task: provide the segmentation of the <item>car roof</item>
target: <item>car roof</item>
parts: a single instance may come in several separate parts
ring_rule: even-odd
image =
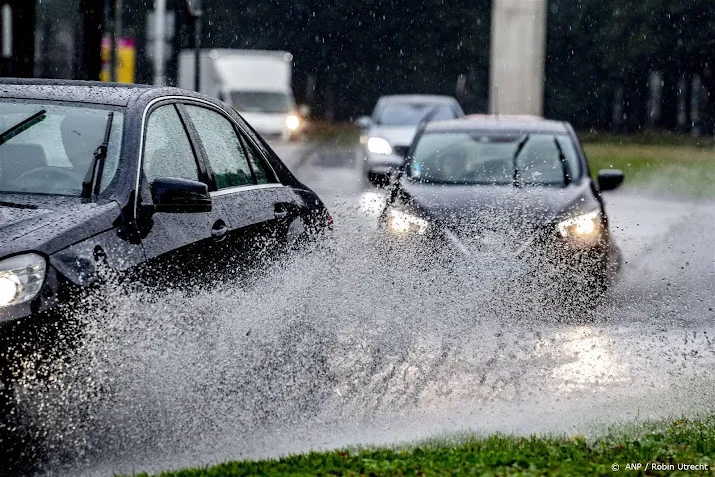
[[[436,132],[459,131],[480,131],[539,132],[564,133],[568,132],[568,127],[566,122],[545,119],[537,116],[521,115],[469,115],[460,119],[436,121],[428,123],[425,128],[425,131]]]
[[[165,93],[175,92],[185,94],[183,90],[172,88],[158,87],[150,85],[109,83],[104,82],[52,79],[34,79],[0,78],[0,98],[32,99],[91,103],[115,106],[128,106],[131,101],[150,91],[161,91]]]
[[[379,101],[382,103],[388,102],[421,103],[452,103],[456,102],[456,99],[450,96],[442,95],[416,94],[401,94],[399,95],[388,95],[380,97]]]

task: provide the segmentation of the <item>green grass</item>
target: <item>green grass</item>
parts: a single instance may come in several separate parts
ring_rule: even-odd
[[[702,136],[696,137],[685,133],[659,130],[652,130],[629,134],[615,134],[607,132],[593,131],[579,131],[578,135],[581,141],[585,143],[629,144],[648,145],[676,146],[709,147],[715,147],[715,139],[711,136]]]
[[[684,195],[704,197],[715,197],[715,149],[711,146],[648,144],[639,144],[615,142],[596,142],[583,144],[587,156],[592,175],[596,175],[599,169],[608,168],[615,168],[623,170],[626,178],[623,186],[630,187],[646,188]]]
[[[653,422],[618,428],[605,437],[589,441],[582,436],[566,437],[534,437],[527,438],[496,435],[489,437],[462,437],[454,439],[437,439],[407,447],[343,450],[327,452],[314,452],[271,460],[231,462],[210,467],[157,474],[163,477],[218,477],[263,475],[378,476],[487,475],[510,475],[531,476],[554,475],[568,476],[583,475],[617,475],[612,468],[613,463],[620,466],[620,473],[631,475],[646,475],[643,467],[640,472],[625,469],[626,464],[656,462],[675,465],[676,473],[678,464],[708,464],[711,471],[715,465],[715,416],[708,416],[701,419],[683,419],[671,422]],[[673,473],[650,472],[649,474],[673,475]],[[698,473],[686,472],[691,476]]]

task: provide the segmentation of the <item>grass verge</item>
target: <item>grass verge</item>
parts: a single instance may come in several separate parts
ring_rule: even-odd
[[[621,142],[597,142],[583,144],[593,177],[601,168],[615,168],[623,170],[626,176],[625,185],[646,188],[685,195],[704,197],[715,197],[715,149],[709,146],[705,147],[686,145],[641,144]]]
[[[615,134],[607,132],[597,131],[581,131],[577,133],[582,142],[587,143],[626,144],[670,146],[690,146],[700,148],[711,148],[715,147],[715,139],[711,136],[700,136],[698,137],[683,133],[664,130],[652,130],[629,134]]]
[[[314,452],[272,460],[231,462],[210,467],[157,474],[163,477],[225,477],[263,475],[285,475],[408,476],[452,475],[456,474],[541,476],[546,475],[617,475],[624,472],[630,475],[688,475],[713,473],[715,462],[715,415],[698,419],[684,419],[668,422],[653,422],[618,428],[605,437],[590,441],[581,436],[567,438],[535,437],[526,438],[497,435],[489,437],[468,437],[455,440],[438,439],[410,447]],[[678,471],[678,464],[702,465],[699,471],[687,470]],[[660,471],[653,467],[654,463],[673,465],[672,470]],[[642,467],[634,470],[628,469],[627,464],[638,464]],[[619,472],[614,472],[614,464],[619,466]]]

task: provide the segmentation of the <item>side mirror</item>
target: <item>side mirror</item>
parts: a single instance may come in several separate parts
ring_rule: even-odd
[[[212,200],[209,194],[207,185],[201,182],[177,178],[157,178],[151,184],[151,192],[155,212],[178,213],[191,213],[210,212],[212,209]]]
[[[308,118],[311,112],[311,108],[307,105],[306,104],[302,104],[298,106],[297,110],[299,114],[302,118]]]
[[[368,116],[361,116],[355,120],[355,124],[361,129],[365,129],[369,128],[372,124],[372,119]]]
[[[618,188],[622,183],[624,179],[624,175],[623,171],[616,169],[603,169],[598,172],[597,178],[600,191],[612,190]]]

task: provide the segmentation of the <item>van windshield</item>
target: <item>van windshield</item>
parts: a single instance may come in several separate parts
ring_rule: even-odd
[[[0,101],[0,131],[5,135],[0,144],[0,192],[33,193],[81,196],[82,184],[93,161],[94,153],[103,142],[108,122],[109,110],[88,107],[60,106],[52,104],[31,102],[15,103]],[[117,171],[120,153],[123,122],[123,113],[114,110],[112,119],[106,158],[102,170],[100,191],[106,189]],[[24,126],[16,127],[25,121]],[[28,118],[35,118],[28,122]]]
[[[230,97],[232,106],[239,112],[274,113],[290,113],[293,109],[293,100],[289,94],[274,92],[244,91],[232,91]]]

